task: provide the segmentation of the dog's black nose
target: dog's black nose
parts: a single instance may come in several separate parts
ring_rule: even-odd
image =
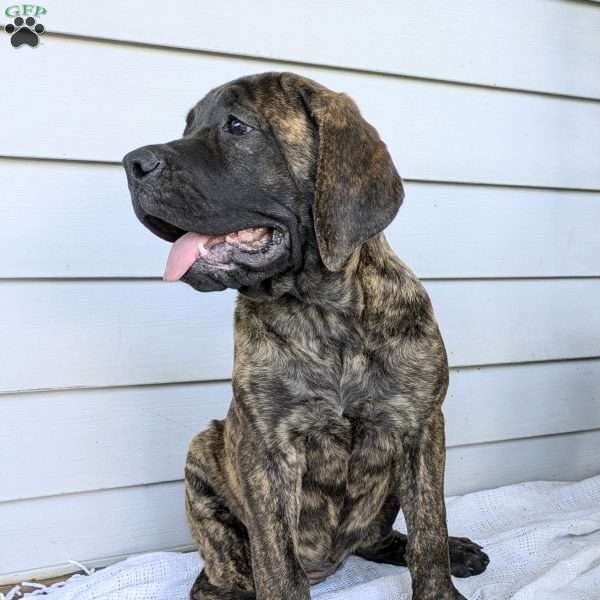
[[[152,173],[158,173],[163,162],[152,150],[145,148],[141,148],[131,152],[124,157],[123,162],[126,169],[130,176],[136,180],[140,181]]]

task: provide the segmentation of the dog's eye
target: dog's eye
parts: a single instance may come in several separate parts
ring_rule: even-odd
[[[247,133],[253,130],[252,127],[244,123],[235,117],[230,114],[224,128],[230,134],[239,136]]]

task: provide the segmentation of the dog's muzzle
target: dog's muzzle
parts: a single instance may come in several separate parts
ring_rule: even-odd
[[[209,291],[205,283],[194,285],[196,278],[205,281],[207,277],[220,283],[216,287],[210,284],[210,289],[237,288],[252,285],[286,268],[290,259],[290,235],[288,229],[277,221],[266,216],[240,210],[229,210],[218,208],[219,216],[215,218],[215,209],[208,205],[205,212],[202,207],[209,203],[199,192],[198,198],[187,198],[188,188],[184,183],[178,183],[173,173],[178,171],[169,162],[171,156],[161,156],[160,147],[146,146],[128,153],[122,161],[126,171],[135,214],[148,229],[161,238],[173,243],[167,262],[164,275],[165,281],[176,281],[182,279],[198,289]]]

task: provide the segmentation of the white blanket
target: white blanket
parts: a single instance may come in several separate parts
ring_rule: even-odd
[[[485,547],[491,561],[486,573],[467,579],[454,579],[458,589],[471,600],[600,600],[600,476],[576,483],[536,482],[519,484],[446,499],[450,534],[470,537]],[[54,600],[187,600],[187,594],[201,566],[196,553],[152,553],[133,557],[88,576],[74,576],[64,585],[45,590]],[[410,578],[406,568],[375,564],[352,556],[336,574],[312,588],[312,598],[323,600],[410,600]],[[405,530],[401,516],[397,524],[400,529]]]

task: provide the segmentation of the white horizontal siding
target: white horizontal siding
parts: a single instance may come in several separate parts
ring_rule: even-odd
[[[99,565],[133,552],[189,545],[179,481],[187,444],[196,431],[225,413],[230,393],[233,293],[197,294],[187,287],[158,282],[168,249],[135,221],[119,159],[135,146],[179,137],[186,110],[212,87],[244,74],[270,70],[297,71],[353,96],[368,119],[379,129],[406,181],[407,202],[387,233],[398,254],[426,281],[447,343],[453,373],[445,408],[448,446],[447,492],[457,493],[529,479],[576,479],[600,472],[600,315],[600,231],[600,7],[588,2],[509,0],[501,5],[474,1],[382,2],[376,10],[357,0],[288,4],[231,0],[212,6],[183,0],[177,7],[178,28],[163,26],[172,13],[156,0],[83,7],[72,0],[47,0],[44,22],[49,32],[36,50],[19,49],[19,61],[26,57],[26,74],[0,98],[4,119],[0,144],[1,201],[0,328],[0,582],[64,572],[68,557]],[[16,52],[8,43],[0,46],[3,64],[15,64]]]
[[[402,176],[410,179],[494,183],[600,190],[600,103],[405,79],[202,54],[52,37],[28,64],[28,76],[20,81],[18,94],[3,95],[4,113],[24,117],[6,119],[0,141],[0,155],[119,161],[125,153],[138,145],[166,141],[180,136],[188,109],[211,88],[241,75],[270,70],[293,70],[353,96],[366,116],[382,133]]]
[[[600,56],[597,40],[600,35],[600,12],[597,7],[583,2],[536,0],[507,0],[497,3],[474,0],[461,0],[449,3],[442,0],[401,1],[381,0],[374,4],[358,0],[306,0],[294,3],[287,2],[230,0],[213,4],[179,0],[175,14],[162,3],[143,0],[87,4],[84,12],[76,0],[44,0],[49,13],[43,20],[50,31],[116,40],[244,55],[395,74],[585,97],[600,98],[600,78],[589,75],[598,71]],[[43,39],[46,46],[54,41]]]
[[[600,356],[600,312],[596,310],[600,299],[600,279],[578,280],[564,280],[506,281],[506,280],[427,282],[426,286],[431,297],[446,344],[450,365],[457,366],[491,364]]]
[[[0,384],[0,391],[89,386],[121,385],[205,379],[222,379],[230,377],[232,362],[232,316],[234,296],[232,292],[202,296],[182,284],[168,285],[161,282],[47,281],[0,282],[0,293],[7,311],[0,314],[0,328],[4,333],[4,343],[0,350],[0,363],[4,367]]]
[[[9,503],[2,506],[2,518],[0,522],[0,539],[12,542],[0,545],[0,581],[10,582],[28,579],[29,571],[37,571],[48,577],[57,572],[73,570],[72,566],[65,568],[65,563],[73,557],[86,563],[102,558],[127,555],[151,549],[171,548],[190,543],[191,539],[184,516],[182,487],[179,482],[159,485],[123,488],[92,493],[58,496]]]
[[[600,229],[600,193],[406,182],[406,201],[386,234],[397,253],[422,278],[600,276]],[[162,275],[169,245],[148,232],[133,216],[124,170],[119,165],[0,159],[0,179],[3,183],[3,201],[0,205],[0,218],[4,225],[0,245],[0,278],[105,277],[157,277]],[[52,202],[48,203],[47,190],[52,190]]]
[[[0,440],[0,452],[4,465],[0,503],[12,500],[176,480],[182,477],[187,446],[192,437],[212,420],[224,417],[231,398],[230,382],[221,382],[83,390],[58,391],[0,396],[0,421],[7,432],[19,432],[19,445],[10,434]],[[450,447],[600,428],[600,360],[590,360],[452,370],[444,411],[446,416],[447,443]],[[23,447],[36,447],[36,453],[23,453]],[[38,419],[30,420],[30,415],[39,415]]]
[[[475,445],[455,447],[448,449],[446,467],[446,494],[462,494],[485,488],[491,488],[512,483],[533,480],[578,480],[598,474],[598,449],[600,445],[600,430],[590,430],[585,432],[569,433],[554,436],[532,437]]]

